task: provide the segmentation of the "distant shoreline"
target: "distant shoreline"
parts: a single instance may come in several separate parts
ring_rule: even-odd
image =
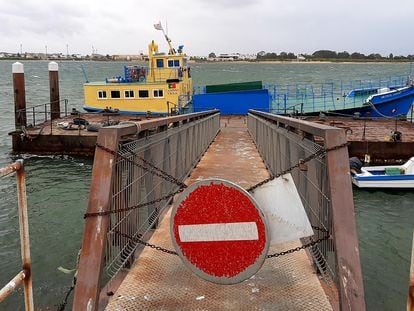
[[[214,64],[221,63],[248,64],[255,64],[253,63],[262,64],[394,64],[413,63],[413,61],[404,60],[386,61],[382,61],[378,60],[374,61],[365,61],[367,60],[361,61],[354,60],[346,61],[342,61],[320,60],[312,60],[306,61],[288,60],[284,61],[278,60],[266,60],[256,61],[258,60],[250,61],[245,60],[235,61],[209,61],[191,60],[192,63],[210,63]]]
[[[244,60],[222,61],[209,61],[196,59],[192,59],[188,62],[193,63],[220,64],[286,64],[395,64],[414,63],[412,60],[389,60],[385,61],[377,60],[370,61],[364,60],[359,61],[359,60],[308,60],[304,61],[292,60]],[[140,61],[136,60],[120,60],[98,59],[55,59],[19,58],[0,58],[0,61],[47,61],[82,62],[98,62],[135,63],[139,63],[146,62],[143,60]]]

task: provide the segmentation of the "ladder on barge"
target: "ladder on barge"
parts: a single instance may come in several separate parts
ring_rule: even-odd
[[[351,184],[349,174],[345,132],[341,129],[250,110],[248,116],[220,117],[218,110],[104,128],[98,137],[81,254],[74,300],[73,310],[97,310],[106,306],[106,310],[215,310],[219,309],[242,310],[365,310],[364,295],[357,240]],[[247,189],[270,176],[276,176],[285,170],[290,170],[315,234],[311,239],[303,239],[269,248],[271,254],[259,272],[250,279],[235,285],[219,285],[204,281],[188,271],[173,250],[169,233],[170,207],[174,197],[184,187],[198,180],[215,177],[230,180]]]

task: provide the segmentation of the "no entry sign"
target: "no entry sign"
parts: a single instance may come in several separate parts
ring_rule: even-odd
[[[197,275],[211,282],[222,284],[233,284],[238,283],[254,275],[261,267],[266,257],[269,245],[269,236],[265,217],[253,198],[243,189],[235,184],[224,180],[216,179],[209,179],[196,182],[189,187],[181,194],[173,208],[171,218],[171,235],[173,244],[177,252],[186,266]]]

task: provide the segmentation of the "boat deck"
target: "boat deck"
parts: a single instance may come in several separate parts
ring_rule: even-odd
[[[346,132],[347,141],[349,142],[348,151],[350,157],[356,156],[363,160],[366,154],[370,155],[371,163],[378,164],[382,164],[387,163],[392,164],[403,163],[414,155],[414,122],[391,119],[368,119],[366,120],[340,117],[307,117],[305,120],[336,127],[343,128]],[[401,141],[393,141],[391,136],[393,131],[399,131],[401,134]]]
[[[267,260],[257,274],[244,282],[234,285],[218,285],[202,280],[188,270],[177,256],[161,252],[147,247],[142,251],[120,286],[107,305],[106,310],[267,310],[333,310],[305,250]],[[220,178],[229,180],[247,188],[268,177],[268,172],[247,131],[245,117],[221,118],[221,130],[218,135],[186,182],[188,184],[207,178]],[[170,237],[170,212],[167,212],[149,242],[169,249],[173,249]],[[279,252],[300,245],[299,240],[270,248],[269,253]]]

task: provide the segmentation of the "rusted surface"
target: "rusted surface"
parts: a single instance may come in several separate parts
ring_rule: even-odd
[[[407,304],[407,311],[414,311],[414,233],[413,235],[412,249],[411,260],[410,270],[409,283],[408,297]]]
[[[273,259],[266,260],[263,266],[255,276],[239,284],[226,286],[210,283],[199,278],[186,269],[184,265],[177,256],[158,252],[153,249],[145,248],[107,307],[107,310],[263,310],[333,310],[331,307],[307,256],[303,251]],[[270,176],[246,129],[246,121],[244,117],[234,118],[222,118],[220,132],[186,182],[188,184],[211,177],[226,179],[236,183],[245,189]],[[172,243],[170,237],[170,213],[168,213],[151,239],[151,243],[172,249]],[[271,253],[297,247],[301,243],[297,241],[273,247],[268,251]]]
[[[60,103],[59,84],[58,71],[50,71],[49,69],[49,77],[50,99],[50,103],[51,119],[54,120],[59,118],[60,116]]]
[[[356,227],[352,188],[349,169],[349,158],[346,149],[333,150],[327,154],[327,161],[328,177],[332,212],[333,232],[333,237],[335,242],[336,262],[340,302],[341,310],[365,310],[364,291]],[[338,129],[328,130],[325,135],[325,148],[330,148],[346,142],[345,134],[343,130]]]
[[[0,168],[0,176],[5,176],[14,172],[18,170],[22,167],[22,165],[21,161],[17,161],[5,167]]]
[[[27,127],[22,131],[16,131],[11,133],[13,145],[13,152],[20,152],[38,154],[64,154],[93,156],[98,132],[87,131],[85,126],[70,125],[67,130],[62,127],[62,123],[73,123],[75,119],[80,118],[84,119],[90,124],[112,124],[120,122],[135,125],[137,133],[141,132],[143,137],[151,132],[159,132],[175,126],[181,122],[183,124],[218,112],[213,110],[213,111],[167,117],[160,117],[156,118],[152,117],[148,118],[144,116],[132,115],[102,114],[95,114],[87,113],[69,115],[52,121],[49,120],[35,127]]]
[[[311,220],[317,221],[314,225],[321,224],[332,232],[333,240],[319,246],[321,250],[326,253],[325,257],[332,256],[336,263],[332,266],[338,289],[341,310],[365,310],[364,293],[355,220],[351,180],[349,172],[347,148],[343,147],[333,149],[326,154],[324,160],[311,162],[305,174],[297,175],[295,181],[303,196],[317,208],[308,214]],[[249,112],[249,128],[268,166],[274,174],[291,165],[297,161],[304,158],[305,154],[301,152],[301,148],[294,147],[295,144],[303,143],[302,152],[304,147],[312,149],[322,148],[313,141],[304,141],[304,137],[315,138],[326,149],[342,146],[346,143],[345,131],[326,124],[311,123],[293,119],[285,120],[287,118],[254,111]],[[317,185],[318,192],[309,192],[313,185]],[[313,179],[312,171],[321,175],[317,179]],[[268,146],[273,137],[276,146]],[[316,212],[322,216],[314,218],[312,214]],[[278,147],[283,150],[273,150]],[[319,185],[319,180],[323,181]]]
[[[26,114],[25,112],[17,112],[20,110],[25,110],[26,106],[25,83],[24,73],[13,73],[13,77],[14,99],[15,122],[15,124],[16,128],[20,128],[22,126],[26,126],[27,123]]]
[[[25,172],[24,171],[23,160],[19,160],[20,166],[18,170],[16,171],[18,204],[19,220],[20,237],[21,245],[21,250],[22,266],[25,272],[24,284],[24,288],[25,306],[26,310],[34,310],[32,282],[31,264],[30,247],[29,230],[28,219],[27,204],[26,187]]]
[[[236,183],[246,189],[269,176],[264,164],[253,143],[246,129],[246,121],[245,117],[221,117],[221,133],[216,138],[214,142],[195,169],[186,183],[190,184],[197,180],[201,180],[207,178],[222,178]]]
[[[103,262],[107,233],[109,222],[109,216],[101,216],[95,217],[87,218],[85,222],[82,247],[78,270],[77,281],[74,294],[74,299],[73,310],[97,310],[100,287],[100,279]],[[95,164],[93,168],[91,187],[89,195],[87,213],[101,212],[109,210],[110,203],[115,156],[98,148],[95,154]],[[98,139],[98,143],[113,150],[117,149],[118,141],[118,130],[109,128],[102,130]]]
[[[18,273],[15,278],[8,283],[0,292],[0,301],[4,300],[9,295],[10,295],[19,284],[24,283],[24,290],[25,310],[34,310],[32,281],[31,266],[30,248],[29,229],[27,208],[26,185],[23,160],[19,160],[14,163],[0,169],[0,176],[4,176],[14,172],[16,172],[17,195],[18,206],[19,226],[20,237],[21,253],[22,266],[23,270]]]
[[[125,254],[122,246],[118,248],[119,244],[113,244],[107,248],[106,240],[108,233],[114,236],[115,232],[109,233],[109,222],[115,231],[134,229],[137,224],[140,228],[145,219],[140,224],[135,217],[134,220],[128,218],[128,213],[117,213],[110,221],[110,215],[104,213],[109,211],[111,207],[115,210],[125,208],[132,196],[136,203],[141,202],[141,195],[150,200],[156,196],[160,196],[161,189],[159,180],[154,180],[152,175],[142,171],[141,167],[132,163],[122,155],[128,150],[134,150],[138,154],[142,154],[149,163],[160,163],[173,160],[163,152],[165,146],[160,144],[160,137],[164,137],[161,141],[167,144],[172,140],[171,153],[174,157],[174,164],[180,167],[180,171],[176,166],[175,174],[181,178],[186,176],[213,138],[218,129],[218,113],[214,112],[216,114],[206,113],[194,115],[178,116],[182,119],[172,118],[164,118],[145,125],[157,132],[157,128],[194,117],[203,118],[203,121],[177,128],[168,133],[162,133],[138,140],[137,134],[141,129],[140,123],[133,122],[102,128],[99,133],[98,142],[100,147],[96,149],[91,186],[86,214],[95,214],[94,217],[87,217],[84,230],[82,250],[79,265],[74,301],[74,310],[96,310],[98,306],[98,295],[101,288],[102,271],[106,261],[117,266],[110,269],[122,268]],[[153,144],[158,148],[137,150],[136,142],[143,144]],[[127,186],[124,172],[128,171],[136,180]],[[204,135],[192,136],[196,142],[189,139],[188,135],[196,130]],[[132,213],[136,213],[134,217],[138,216],[142,210],[135,209]],[[120,144],[121,139],[129,138],[127,142]],[[185,156],[190,149],[193,157]],[[145,189],[140,188],[144,180]],[[134,183],[135,188],[129,187]],[[119,239],[116,243],[122,243]],[[205,124],[210,124],[210,128]],[[185,166],[184,161],[188,162]],[[148,196],[143,192],[147,192]]]
[[[305,120],[320,124],[332,126],[344,129],[346,134],[346,139],[350,144],[348,148],[349,152],[349,156],[356,156],[363,160],[366,153],[369,154],[373,163],[391,163],[404,162],[414,154],[414,123],[407,121],[388,119],[365,120],[348,118],[340,118],[326,117],[322,118],[314,117],[309,117]],[[401,141],[396,142],[391,140],[393,131],[399,131],[402,135]]]
[[[23,282],[25,278],[25,272],[22,270],[9,282],[2,288],[0,290],[0,302],[4,301],[7,297],[11,295],[15,289],[19,287]]]

